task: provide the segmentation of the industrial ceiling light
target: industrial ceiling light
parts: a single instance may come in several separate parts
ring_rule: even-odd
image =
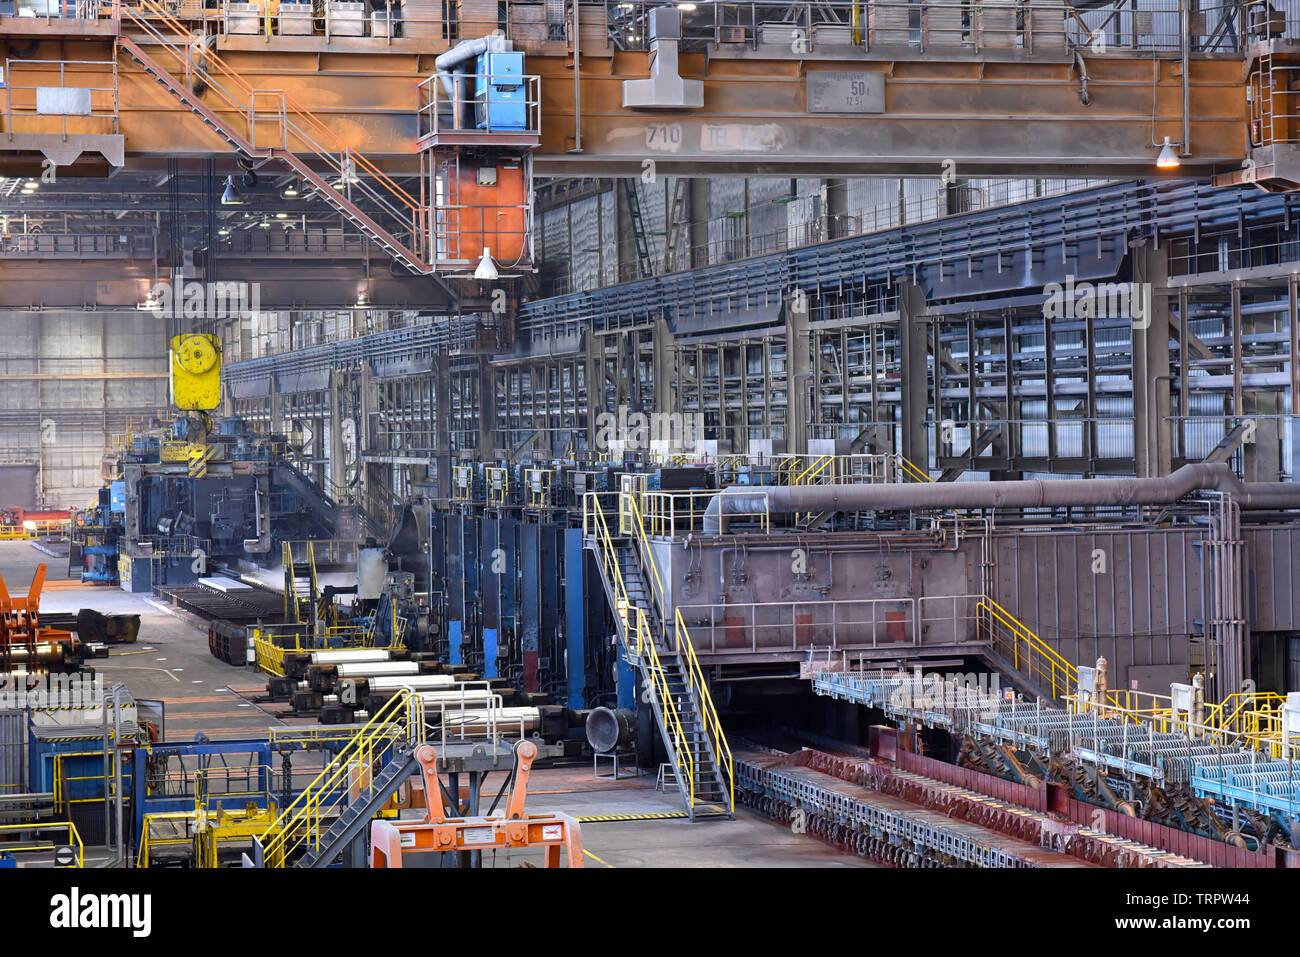
[[[284,220],[288,218],[288,214],[283,212],[277,212],[275,215],[276,219]]]
[[[483,281],[492,281],[498,278],[499,274],[490,254],[490,247],[484,247],[481,259],[474,272],[474,278]]]
[[[283,198],[290,199],[296,198],[300,195],[300,191],[295,183],[291,183],[282,190],[281,195]]]
[[[696,10],[696,4],[687,2],[689,3],[678,3],[678,9],[684,12],[692,12]]]
[[[233,176],[228,176],[225,182],[225,186],[221,199],[221,205],[243,205],[243,199],[234,183]]]
[[[1158,168],[1175,168],[1181,166],[1181,161],[1174,147],[1169,136],[1165,136],[1164,141],[1157,159],[1156,164]]]

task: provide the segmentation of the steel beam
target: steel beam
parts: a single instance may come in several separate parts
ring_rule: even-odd
[[[541,76],[542,141],[534,162],[537,175],[585,175],[598,163],[603,175],[640,175],[646,157],[654,158],[659,174],[832,175],[909,174],[953,160],[964,176],[990,174],[1101,176],[1155,175],[1152,124],[1181,136],[1183,81],[1175,61],[1123,56],[1093,57],[1089,64],[1089,105],[1082,105],[1072,63],[932,59],[868,61],[820,56],[731,59],[695,53],[681,55],[681,75],[702,81],[705,107],[666,114],[623,107],[623,82],[651,74],[647,52],[625,51],[593,57],[584,50],[576,98],[571,56],[528,55],[528,70]],[[276,37],[247,50],[226,46],[221,57],[256,90],[282,90],[331,129],[348,146],[382,162],[386,172],[416,171],[416,84],[433,72],[429,57],[396,47],[365,53],[308,51]],[[1246,153],[1247,110],[1239,59],[1194,59],[1189,63],[1190,137],[1179,175],[1207,175],[1224,166],[1238,166]],[[131,157],[229,156],[228,145],[129,61],[118,65],[119,130]],[[884,73],[886,111],[873,115],[809,112],[807,75],[821,70]],[[99,71],[87,66],[80,75],[95,86],[113,86],[113,44],[98,38],[63,42],[58,56],[105,63]],[[218,116],[242,129],[245,120],[233,111],[209,104]],[[580,131],[582,148],[575,152],[573,130]]]

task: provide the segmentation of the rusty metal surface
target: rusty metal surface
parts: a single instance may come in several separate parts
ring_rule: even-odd
[[[545,120],[535,173],[540,175],[585,174],[598,162],[606,174],[641,173],[643,159],[652,155],[661,172],[731,172],[792,174],[802,169],[822,175],[911,173],[920,165],[954,159],[970,174],[1017,172],[1121,176],[1151,173],[1150,109],[1120,109],[1102,114],[1079,103],[1072,63],[999,63],[995,82],[972,70],[934,74],[940,64],[913,64],[889,77],[889,110],[867,123],[861,117],[808,113],[804,78],[796,61],[781,59],[732,61],[695,54],[683,56],[682,70],[703,80],[705,109],[667,118],[622,107],[623,80],[649,74],[647,52],[627,50],[605,58],[583,49],[581,85],[583,153],[569,152],[574,124],[573,83],[570,57],[529,53],[528,72],[540,75]],[[283,90],[316,114],[351,148],[384,159],[386,171],[415,170],[416,84],[431,73],[427,52],[414,52],[409,44],[345,52],[296,49],[293,37],[224,48],[221,55],[257,89]],[[1190,63],[1191,149],[1179,174],[1191,176],[1245,156],[1246,106],[1238,60],[1195,59]],[[227,155],[222,141],[130,63],[120,65],[121,127],[129,154]],[[1149,60],[1108,56],[1089,66],[1094,95],[1122,105],[1136,84],[1151,92],[1167,119],[1181,116],[1181,79],[1163,71],[1153,85]],[[69,56],[97,60],[112,47],[103,35],[62,39]],[[1089,136],[1078,136],[1080,122],[1088,123]]]
[[[1062,809],[1065,817],[1072,824],[1096,830],[1111,837],[1134,842],[1217,867],[1252,868],[1277,866],[1269,854],[1251,852],[1207,837],[1176,829],[1154,822],[1138,819],[1074,799],[1067,799]],[[901,752],[898,756],[897,767],[941,781],[963,787],[1029,808],[1046,809],[1046,792],[968,768],[963,768],[913,753]]]
[[[794,827],[846,850],[891,865],[911,867],[964,866],[1033,867],[1086,866],[1086,862],[1016,836],[1014,832],[1033,833],[1031,815],[1015,809],[989,805],[981,816],[972,809],[969,819],[952,815],[961,799],[943,808],[939,793],[929,795],[936,807],[916,803],[934,783],[917,778],[910,781],[892,774],[887,765],[807,750],[790,755],[737,753],[739,798],[743,803]],[[870,784],[854,783],[853,779],[870,780]],[[849,776],[848,781],[827,771]]]
[[[1288,862],[1269,854],[1253,854],[1225,844],[1074,801],[1065,801],[1064,814],[1046,813],[1046,792],[907,752],[899,752],[897,764],[807,749],[794,753],[741,751],[737,753],[739,800],[750,807],[858,855],[897,866],[1123,867],[1195,868],[1288,866]]]
[[[1237,868],[1268,868],[1282,865],[1272,853],[1257,853],[1200,835],[1168,827],[1155,822],[1133,818],[1112,810],[1104,809],[1071,798],[1067,804],[1070,820],[1081,823],[1103,819],[1102,830],[1117,837],[1163,848],[1175,853],[1202,861],[1214,867]]]

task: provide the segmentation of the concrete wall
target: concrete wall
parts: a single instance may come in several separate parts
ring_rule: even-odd
[[[101,462],[109,447],[109,434],[125,431],[128,419],[157,414],[167,408],[167,320],[140,309],[108,312],[0,312],[0,434],[0,462],[16,470],[36,468],[36,502],[53,507],[87,505],[101,484]]]

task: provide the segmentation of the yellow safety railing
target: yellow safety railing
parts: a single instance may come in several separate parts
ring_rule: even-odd
[[[1271,692],[1234,693],[1217,704],[1205,704],[1202,723],[1194,724],[1188,716],[1175,716],[1170,696],[1127,689],[1108,689],[1100,700],[1091,703],[1105,716],[1153,728],[1160,732],[1183,731],[1228,744],[1244,741],[1248,746],[1280,758],[1286,753],[1282,709],[1286,699],[1284,695]],[[1051,696],[1082,712],[1085,705],[1078,691],[1078,669],[1064,659],[1031,630],[990,597],[983,596],[977,607],[990,636],[1017,670],[1036,679],[1042,689],[1050,689]]]
[[[688,796],[693,809],[695,802],[697,771],[695,755],[681,719],[677,706],[668,684],[668,675],[658,655],[646,612],[638,606],[630,606],[630,620],[634,632],[636,653],[641,662],[654,694],[660,703],[664,721],[673,745],[677,768],[685,772]]]
[[[662,718],[668,738],[672,741],[678,767],[685,777],[691,808],[695,807],[698,775],[697,759],[668,685],[668,674],[659,657],[645,610],[633,604],[628,596],[607,521],[596,493],[587,493],[584,525],[599,543],[598,559],[615,592],[616,609],[623,626],[626,644],[634,650],[653,692],[661,703]],[[679,657],[689,662],[685,668],[688,687],[699,688],[697,694],[702,703],[702,721],[706,728],[716,728],[720,763],[725,749],[729,806],[734,809],[734,784],[732,759],[701,673],[679,612],[672,642]],[[635,495],[628,495],[638,533],[644,542],[645,532]],[[690,650],[688,659],[681,648],[683,641]],[[707,718],[703,704],[707,700]]]
[[[338,754],[259,837],[263,847],[263,860],[266,867],[284,867],[295,852],[309,848],[318,849],[324,821],[342,812],[354,789],[366,787],[378,769],[376,765],[384,753],[400,742],[415,744],[423,737],[425,726],[422,699],[408,689],[403,689],[385,703],[349,741]]]
[[[1281,719],[1280,711],[1286,700],[1286,695],[1271,692],[1240,692],[1230,695],[1218,704],[1205,706],[1205,724],[1222,731],[1246,735],[1258,735],[1266,727]]]
[[[29,520],[19,524],[0,524],[0,540],[19,540],[44,537],[67,535],[70,528],[70,520]]]
[[[48,822],[0,825],[0,849],[14,853],[31,853],[55,851],[60,846],[69,846],[75,849],[74,863],[67,865],[54,865],[80,869],[84,864],[84,845],[74,824],[68,820],[59,822]],[[68,837],[62,845],[46,840],[25,840],[19,836],[26,833],[34,834],[51,830],[63,830]]]
[[[53,780],[52,792],[55,811],[72,814],[72,804],[101,804],[103,799],[101,794],[96,793],[91,796],[79,798],[70,798],[68,793],[77,793],[79,786],[85,782],[103,783],[104,779],[103,771],[97,769],[96,773],[80,775],[68,775],[64,762],[79,758],[101,759],[103,755],[102,749],[98,749],[75,752],[62,752],[51,755],[53,766],[52,776]],[[115,776],[118,751],[110,746],[108,754],[109,764],[108,776]],[[129,772],[124,768],[124,779],[129,779]]]
[[[914,481],[928,483],[934,483],[933,479],[926,470],[922,469],[904,456],[900,454],[896,454],[895,458],[897,467],[900,474]]]
[[[794,475],[791,484],[796,485],[806,485],[817,484],[815,480],[827,472],[835,462],[835,455],[823,455],[818,457],[805,468]]]
[[[150,851],[156,848],[175,846],[193,846],[194,839],[190,830],[195,816],[190,812],[159,812],[143,815],[142,830],[135,864],[136,868],[148,868],[150,864]],[[184,832],[183,836],[154,837],[153,826],[169,821],[184,824]]]
[[[252,629],[251,633],[255,651],[255,661],[257,670],[265,674],[277,677],[285,677],[284,664],[284,656],[289,649],[275,643],[260,629]]]
[[[1203,719],[1199,723],[1187,712],[1173,713],[1170,696],[1138,691],[1109,691],[1100,704],[1094,702],[1093,707],[1103,717],[1124,721],[1150,728],[1159,733],[1182,733],[1192,739],[1219,744],[1224,747],[1245,747],[1270,754],[1274,758],[1283,759],[1287,753],[1280,706],[1274,711],[1268,705],[1259,709],[1252,707],[1248,701],[1232,704],[1239,698],[1252,698],[1250,694],[1229,696],[1223,703],[1205,705]],[[1081,713],[1087,710],[1078,695],[1067,695],[1066,700],[1074,710]],[[1222,727],[1214,723],[1225,711],[1234,717],[1234,727]],[[1258,697],[1271,699],[1281,697],[1268,693],[1258,693]]]
[[[714,740],[720,769],[726,769],[725,785],[727,789],[728,809],[734,810],[734,781],[732,757],[685,623],[679,611],[675,614],[671,648],[684,663],[683,672],[689,689],[693,691],[699,704],[700,717],[706,734]],[[661,613],[669,604],[669,598],[655,561],[637,495],[629,495],[627,499],[642,564],[651,573],[647,577],[653,584],[651,599],[657,591]],[[695,767],[692,767],[692,782],[691,801],[694,808],[694,788]],[[694,752],[687,750],[692,766],[696,760]],[[668,628],[663,639],[668,645]]]
[[[282,545],[282,564],[285,570],[286,578],[286,585],[284,597],[284,613],[286,621],[300,622],[300,601],[297,591],[296,576],[294,572],[295,565],[293,555],[292,543],[286,540]]]
[[[1078,672],[1074,665],[1070,664],[1033,632],[990,597],[986,595],[978,603],[977,612],[982,615],[989,634],[995,644],[1000,645],[1015,669],[1034,678],[1044,690],[1050,689],[1051,697],[1059,700],[1076,693],[1078,685]]]
[[[261,626],[248,629],[254,648],[254,659],[257,670],[270,676],[285,677],[284,659],[287,654],[326,650],[337,647],[370,648],[397,650],[404,647],[404,638],[409,625],[408,618],[394,614],[391,643],[384,645],[376,644],[376,627],[373,620],[369,626],[355,625],[334,626],[327,629],[325,645],[303,644],[308,637],[303,635],[299,626],[290,626],[288,633],[277,634],[275,626]]]
[[[285,615],[287,620],[302,622],[300,607],[303,602],[308,601],[312,593],[316,594],[316,618],[333,627],[337,622],[336,607],[332,599],[323,594],[319,586],[318,547],[324,550],[323,560],[330,564],[337,564],[344,559],[344,548],[355,543],[331,540],[327,541],[305,540],[282,542],[282,562],[286,575],[285,602]],[[307,566],[309,584],[307,596],[299,593],[293,569],[301,565]]]
[[[715,742],[716,755],[720,770],[725,770],[725,784],[727,788],[727,805],[729,810],[734,810],[734,794],[735,784],[733,756],[714,703],[705,680],[702,669],[680,609],[675,609],[674,639],[680,654],[684,648],[687,665],[688,684],[697,690],[697,697],[700,704],[701,717],[705,730]]]

